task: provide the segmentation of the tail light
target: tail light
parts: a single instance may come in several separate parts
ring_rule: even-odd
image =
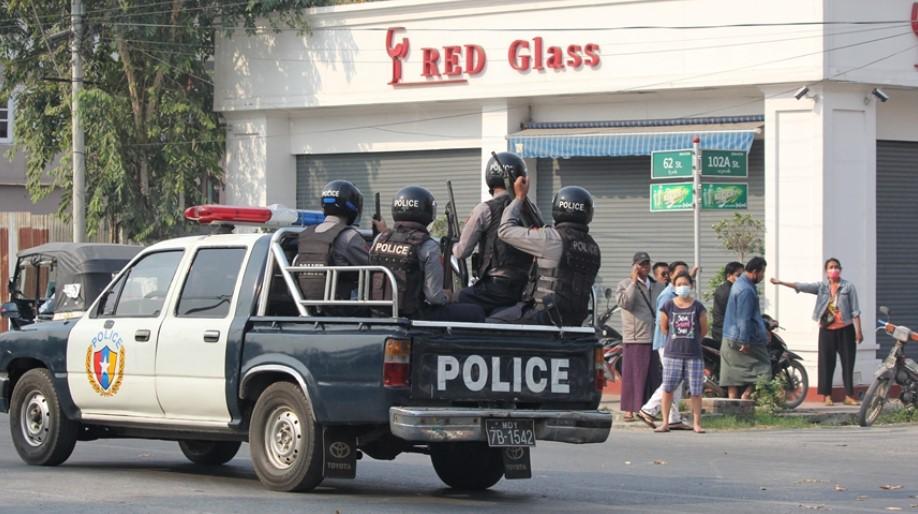
[[[402,339],[388,338],[385,343],[383,377],[384,387],[389,388],[403,388],[410,386],[410,360],[411,342],[407,339]]]
[[[597,391],[602,392],[606,384],[606,364],[602,348],[594,348],[594,377],[595,387]]]

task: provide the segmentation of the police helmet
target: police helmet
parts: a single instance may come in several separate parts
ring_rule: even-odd
[[[426,226],[432,222],[436,216],[437,206],[435,199],[431,192],[425,188],[418,186],[410,186],[401,189],[394,197],[392,205],[392,216],[394,221],[399,222],[415,222]]]
[[[552,215],[555,223],[561,223],[568,222],[584,224],[589,224],[593,217],[593,200],[591,194],[584,188],[577,186],[567,186],[560,189],[554,196],[552,203]]]
[[[363,201],[363,197],[360,191],[355,185],[348,181],[344,180],[335,180],[328,183],[323,187],[321,195],[321,200],[323,212],[327,215],[338,215],[346,218],[348,223],[351,224],[359,217],[362,211]]]
[[[504,172],[509,172],[511,186],[518,177],[524,177],[528,175],[525,161],[516,154],[509,152],[502,152],[497,154],[498,160],[492,156],[488,162],[485,169],[485,178],[489,191],[493,192],[493,188],[505,188]]]

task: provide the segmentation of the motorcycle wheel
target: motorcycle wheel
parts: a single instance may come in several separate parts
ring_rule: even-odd
[[[808,380],[808,375],[804,366],[799,361],[791,361],[787,367],[782,371],[785,381],[785,407],[788,409],[794,409],[803,403],[806,397],[809,385]]]
[[[858,415],[858,422],[860,426],[867,427],[873,424],[881,413],[886,401],[890,387],[890,380],[887,376],[883,378],[877,378],[870,386],[864,396]]]

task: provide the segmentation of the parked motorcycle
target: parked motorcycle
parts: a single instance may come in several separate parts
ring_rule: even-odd
[[[611,288],[605,288],[604,293],[606,301],[606,308],[602,315],[597,318],[596,327],[597,333],[603,346],[603,352],[606,363],[605,374],[606,380],[610,381],[614,381],[621,376],[622,340],[621,334],[610,325],[610,320],[614,312],[618,309],[618,305],[611,302],[612,292]]]
[[[802,357],[788,349],[787,344],[776,332],[780,327],[777,321],[764,314],[765,325],[771,336],[767,347],[771,363],[773,376],[783,378],[785,385],[785,404],[788,409],[793,409],[802,404],[805,399],[809,384],[808,374],[802,362]],[[720,344],[709,338],[705,338],[703,345],[703,354],[705,366],[705,395],[711,397],[727,397],[727,390],[719,385],[720,361]]]
[[[875,378],[865,394],[858,415],[858,422],[860,426],[869,426],[875,422],[888,399],[889,393],[893,385],[898,385],[900,389],[899,399],[903,404],[918,407],[918,364],[913,360],[905,356],[904,350],[905,344],[909,341],[918,341],[918,333],[912,331],[907,327],[894,325],[887,321],[878,321],[878,331],[883,330],[897,341],[875,373]],[[879,310],[885,317],[890,318],[891,314],[887,307],[883,306]]]

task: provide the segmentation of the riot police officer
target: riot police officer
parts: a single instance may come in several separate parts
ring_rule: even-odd
[[[502,214],[513,198],[505,186],[505,176],[509,174],[509,183],[513,183],[517,178],[528,176],[525,161],[514,153],[504,152],[489,160],[485,169],[485,180],[492,198],[477,205],[473,210],[462,231],[460,241],[453,246],[453,254],[462,259],[467,258],[477,246],[478,255],[477,268],[478,281],[472,286],[460,290],[458,301],[479,304],[488,315],[493,311],[514,305],[519,302],[528,281],[528,275],[532,262],[532,257],[501,240],[497,235]]]
[[[431,238],[427,226],[436,218],[436,202],[431,192],[422,187],[410,186],[402,189],[395,195],[392,206],[393,227],[382,232],[374,241],[370,250],[370,264],[385,266],[391,270],[396,279],[397,295],[400,316],[415,319],[451,321],[482,322],[485,316],[481,308],[472,304],[449,304],[450,296],[443,288],[443,270],[442,257],[438,243]],[[393,297],[388,279],[381,273],[373,273],[371,295],[373,299],[388,299]]]
[[[555,226],[532,230],[522,225],[523,205],[529,189],[528,178],[520,177],[514,183],[516,199],[505,209],[499,230],[499,237],[505,242],[534,256],[537,263],[537,277],[532,280],[520,304],[492,314],[488,321],[510,323],[580,326],[587,317],[592,287],[601,264],[601,255],[599,246],[588,233],[593,214],[593,198],[586,189],[576,186],[567,186],[558,191],[552,202],[552,214]]]
[[[363,197],[359,189],[347,180],[335,180],[328,183],[323,187],[321,197],[322,209],[326,216],[321,224],[308,227],[301,232],[298,238],[298,252],[293,265],[302,266],[365,266],[369,264],[369,247],[354,224],[362,213]],[[325,290],[325,273],[297,273],[297,278],[305,299],[323,299]],[[336,298],[341,299],[351,299],[357,288],[357,273],[341,273],[339,277]],[[351,315],[364,314],[356,309],[345,307],[326,308],[315,309],[323,314],[338,315]]]

